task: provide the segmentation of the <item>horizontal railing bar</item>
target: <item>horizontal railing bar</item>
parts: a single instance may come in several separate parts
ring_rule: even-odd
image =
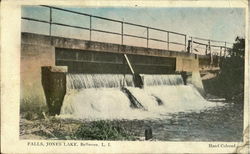
[[[150,28],[148,27],[143,25],[131,23],[127,22],[123,22],[123,24],[125,24],[135,26],[146,28]]]
[[[206,50],[206,48],[198,46],[192,48],[195,48],[193,49],[197,48]]]
[[[76,28],[80,29],[89,30],[91,29],[84,27],[76,26],[65,24],[53,22],[50,24],[63,26],[69,27]]]
[[[42,6],[54,9],[63,11],[72,13],[86,16],[90,16],[96,18],[107,20],[115,22],[117,22],[121,23],[123,21],[108,18],[97,16],[85,13],[74,11],[66,9],[64,9],[56,7],[44,5],[40,5]]]
[[[209,44],[207,44],[194,41],[193,42],[193,43],[206,46],[207,45]]]
[[[64,26],[69,27],[81,29],[89,30],[91,29],[83,27],[77,26],[76,26],[65,24],[53,22],[51,22],[51,24],[56,25]],[[22,19],[27,20],[40,22],[50,24],[50,22],[42,20],[38,20],[33,18],[30,18],[22,17]]]
[[[196,37],[190,36],[190,38],[201,40],[205,41],[209,41],[209,39],[207,39]]]
[[[49,23],[47,24],[51,23],[48,21],[35,19],[34,18],[22,17],[21,17],[21,19],[33,21],[45,23]]]
[[[147,37],[143,37],[129,34],[123,34],[123,36],[132,37],[144,39],[147,39]]]
[[[91,16],[92,15],[80,12],[69,10],[56,7],[44,5],[42,5],[40,6],[51,8],[57,10],[68,12],[81,15],[87,16]]]
[[[173,44],[185,46],[185,44],[176,42],[170,42],[168,43]]]
[[[135,26],[146,28],[148,28],[152,30],[161,31],[163,32],[175,34],[185,36],[186,34],[179,33],[177,32],[169,31],[165,30],[152,27],[142,25],[138,24],[131,23],[127,22],[122,22],[125,24]]]
[[[201,38],[199,37],[194,37],[190,36],[191,38],[205,41],[209,41],[213,42],[224,43],[226,42],[228,44],[234,44],[234,43],[223,41],[214,40]]]
[[[121,35],[121,33],[114,32],[101,30],[95,29],[91,29],[91,31],[101,32],[106,33],[118,35]]]
[[[143,25],[132,23],[128,22],[124,22],[120,20],[118,20],[107,18],[94,15],[92,15],[84,13],[74,11],[60,8],[51,6],[44,5],[40,5],[42,6],[50,8],[59,10],[67,12],[69,12],[81,15],[90,16],[95,18],[104,19],[102,20],[107,20],[115,22],[123,23],[124,24],[136,26],[140,27],[147,28],[154,30],[165,32],[166,32],[179,35],[185,36],[186,34],[179,33],[177,32],[169,31],[161,29],[151,27]]]
[[[215,40],[207,39],[197,37],[193,37],[191,38],[196,39],[206,41],[216,42],[221,43],[225,43],[225,41],[219,41]]]
[[[149,38],[149,40],[151,40],[161,42],[167,43],[167,41],[158,39],[153,38]]]
[[[78,12],[70,10],[60,8],[51,6],[44,5],[40,5],[42,6],[54,9],[58,10],[72,13],[82,15],[87,16],[91,17],[89,16],[96,18],[107,20],[115,22],[117,22],[121,23],[122,21],[117,20],[103,17],[92,15],[85,13]]]
[[[113,22],[122,23],[122,21],[108,18],[97,16],[93,15],[89,15],[92,17],[105,20],[112,21]]]
[[[220,47],[225,48],[225,46],[223,46],[213,45],[209,45],[212,47],[215,47],[222,48]]]
[[[226,42],[227,44],[235,44],[231,42],[230,42]],[[225,43],[225,42],[224,42],[224,43]]]
[[[168,33],[176,34],[179,35],[186,36],[186,34],[179,33],[177,32],[169,31],[161,29],[150,27],[149,28],[149,29],[156,30],[156,31],[160,31]]]
[[[209,44],[202,43],[194,41],[193,42],[193,43],[206,46],[209,46]],[[219,47],[231,49],[231,48],[223,46],[215,45],[210,45],[210,47]]]
[[[225,49],[231,49],[233,48],[222,46],[210,46],[213,47],[221,47]]]

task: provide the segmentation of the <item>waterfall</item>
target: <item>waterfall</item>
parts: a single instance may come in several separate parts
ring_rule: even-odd
[[[67,77],[67,89],[77,89],[96,88],[117,88],[125,86],[134,86],[133,81],[133,76],[131,75],[113,74],[68,74]]]
[[[143,74],[141,75],[144,81],[144,85],[147,86],[153,86],[166,85],[170,86],[168,85],[183,85],[184,83],[182,78],[181,75],[164,75],[166,74],[162,75],[149,75]]]
[[[64,99],[63,105],[61,109],[60,117],[66,117],[95,120],[98,119],[136,119],[159,118],[163,115],[175,112],[181,112],[198,111],[209,107],[213,107],[217,105],[216,103],[209,102],[204,99],[193,85],[184,85],[181,75],[151,75],[141,74],[145,86],[143,89],[134,87],[133,79],[133,75],[109,74],[67,74],[67,93]]]

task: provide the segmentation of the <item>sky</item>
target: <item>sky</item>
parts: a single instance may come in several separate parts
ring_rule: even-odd
[[[192,36],[215,40],[225,41],[234,43],[236,36],[245,37],[245,10],[241,8],[165,8],[153,8],[119,7],[113,8],[109,7],[93,8],[63,8],[108,18],[134,23],[157,28],[180,33],[187,34],[188,36]],[[89,18],[84,16],[76,15],[70,13],[66,13],[61,11],[53,10],[52,16],[54,22],[58,22],[78,26],[89,27]],[[30,6],[28,7],[23,7],[22,12],[22,16],[36,18],[45,20],[49,20],[49,8]],[[63,35],[71,37],[89,37],[89,32],[84,30],[80,31],[73,28],[67,28],[59,26],[55,26],[51,29],[55,35]],[[103,30],[107,30],[120,33],[121,29],[121,25],[119,23],[109,22],[102,20],[92,19],[93,28]],[[22,31],[33,31],[44,34],[48,33],[48,25],[44,24],[36,24],[32,22],[22,21]],[[146,28],[137,28],[133,26],[124,25],[124,33],[129,34],[134,34],[146,37]],[[97,33],[93,34],[92,38],[101,41],[105,37],[104,41],[110,40],[118,44],[121,40],[119,36],[109,35],[104,35]],[[158,39],[166,40],[166,34],[154,31],[150,31],[150,37]],[[145,40],[129,38],[124,38],[125,42],[130,43],[145,44]],[[179,42],[183,42],[185,38],[175,35],[170,35],[170,41]],[[157,46],[167,46],[163,43]],[[157,42],[150,42],[152,45]]]

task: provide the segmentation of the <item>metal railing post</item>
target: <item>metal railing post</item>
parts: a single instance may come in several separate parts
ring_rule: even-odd
[[[225,51],[224,56],[226,56],[227,49],[226,45],[227,47],[227,42],[225,42]]]
[[[220,47],[220,58],[222,55],[222,47]]]
[[[211,41],[209,39],[208,43],[208,47],[210,55],[212,54],[211,49]]]
[[[221,60],[222,52],[222,47],[220,47],[220,51],[218,59],[218,67],[220,67]]]
[[[224,53],[224,57],[226,57],[226,54],[227,50],[225,46]]]
[[[90,31],[89,38],[90,42],[92,39],[92,16],[90,14],[89,18],[90,16],[89,20],[90,18],[89,23],[90,21],[89,30]]]
[[[185,44],[184,51],[187,51],[187,35],[185,35]]]
[[[167,48],[169,51],[169,32],[167,32]]]
[[[149,28],[147,26],[147,47],[148,49],[149,41]]]
[[[207,55],[208,51],[208,45],[206,45],[205,55]]]
[[[191,42],[190,49],[190,53],[193,53],[193,37],[191,37]]]
[[[211,47],[211,40],[208,41],[208,45],[210,56],[210,64],[212,67],[213,61],[213,57]]]
[[[50,15],[49,19],[50,17],[49,24],[50,24],[49,29],[49,34],[51,37],[51,32],[52,28],[51,30],[52,22],[52,8],[50,6],[49,10],[50,9],[49,13],[50,11]]]
[[[121,22],[121,43],[123,46],[123,39],[124,29],[123,28],[124,24],[125,23]]]

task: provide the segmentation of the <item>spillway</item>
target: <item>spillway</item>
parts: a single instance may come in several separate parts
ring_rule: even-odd
[[[67,90],[61,110],[60,115],[62,117],[68,117],[72,118],[96,120],[101,119],[144,119],[161,118],[161,115],[166,115],[175,112],[181,112],[198,111],[210,107],[216,106],[218,104],[206,101],[199,93],[193,85],[184,85],[181,75],[150,75],[142,74],[141,76],[144,84],[143,88],[138,88],[134,86],[133,80],[133,76],[128,74],[127,75],[117,74],[67,74]]]
[[[112,74],[68,74],[67,77],[67,88],[68,90],[73,89],[77,89],[96,88],[119,88],[125,86],[134,86],[133,81],[133,76],[131,75]]]

